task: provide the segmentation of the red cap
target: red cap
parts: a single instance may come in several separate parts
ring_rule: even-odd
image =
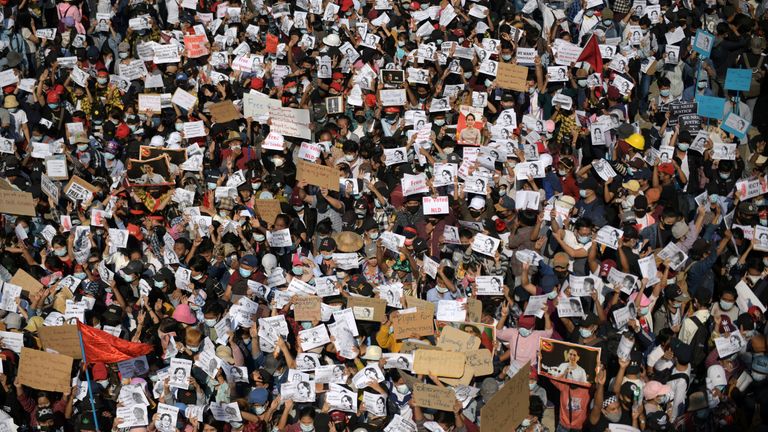
[[[49,103],[59,103],[60,101],[60,95],[54,91],[49,91],[47,94],[46,98],[46,102]]]
[[[340,9],[342,12],[345,12],[351,8],[354,4],[352,0],[342,0],[341,4]]]
[[[495,220],[495,227],[497,232],[501,232],[505,230],[506,230],[506,223],[500,218],[499,218]]]
[[[330,415],[332,421],[337,422],[346,421],[346,415],[344,412],[336,410],[331,412]]]
[[[129,224],[128,223],[127,228],[130,234],[134,236],[137,240],[143,240],[143,235],[141,230],[140,227],[134,224]]]
[[[332,79],[336,80],[337,79],[343,79],[345,75],[340,72],[334,72],[332,75]]]
[[[675,173],[675,169],[673,164],[669,162],[659,164],[658,168],[659,172],[664,173],[670,175],[674,175]]]
[[[599,276],[603,277],[607,276],[611,269],[616,267],[616,263],[615,261],[610,259],[607,259],[602,262],[600,269]]]
[[[255,77],[251,79],[251,88],[255,90],[258,90],[264,87],[264,81],[259,78]]]
[[[16,84],[12,84],[3,87],[3,92],[6,94],[11,94],[15,91],[16,87]]]
[[[339,92],[341,92],[343,88],[342,88],[341,84],[334,82],[330,84],[330,88]]]
[[[108,374],[107,369],[104,363],[98,362],[100,363],[94,363],[92,367],[93,379],[96,381],[106,380],[108,378]]]
[[[104,69],[102,69],[97,72],[97,76],[102,77],[108,77],[109,75],[108,71]]]
[[[524,328],[531,329],[535,326],[535,322],[536,320],[535,316],[528,315],[524,315],[519,318],[518,323],[518,327]]]
[[[609,99],[617,100],[621,98],[621,94],[617,88],[613,86],[609,86],[608,88],[607,95]]]
[[[401,110],[397,107],[391,106],[385,108],[385,113],[399,113],[400,111]]]
[[[289,88],[297,86],[297,82],[293,81],[291,81],[283,84],[283,88]]]
[[[130,128],[124,123],[120,123],[116,129],[115,136],[116,138],[121,139],[127,138],[130,134]]]
[[[376,96],[372,94],[367,94],[369,95],[366,95],[364,100],[366,105],[369,107],[373,107],[377,105],[377,101]]]
[[[65,87],[63,85],[59,84],[55,85],[57,86],[54,86],[53,91],[60,95],[63,95],[65,91]]]

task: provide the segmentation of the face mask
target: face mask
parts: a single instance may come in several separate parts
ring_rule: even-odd
[[[47,104],[50,109],[55,110],[59,108],[59,104],[51,103],[53,104]]]
[[[447,287],[436,286],[436,290],[440,293],[445,293],[449,291]]]
[[[155,287],[160,288],[164,288],[166,286],[165,282],[161,281],[155,281],[154,284]]]
[[[380,236],[381,235],[377,232],[374,232],[369,234],[370,239],[375,240],[377,240]]]
[[[402,385],[397,385],[396,388],[397,392],[401,394],[407,394],[409,390],[408,386],[405,384],[400,384]]]
[[[490,87],[493,82],[493,81],[489,79],[485,79],[484,83],[486,87]]]
[[[398,46],[400,47],[404,47],[405,45],[405,41],[401,41],[403,40],[399,41],[398,42]]]
[[[108,78],[97,78],[97,82],[102,85],[106,84],[108,82]]]
[[[584,245],[590,242],[591,238],[589,235],[585,236],[579,235],[578,238],[578,242]]]
[[[262,242],[265,240],[265,236],[262,234],[255,234],[254,236],[254,240],[258,242]]]
[[[687,143],[679,143],[677,146],[679,150],[683,151],[687,151],[689,147],[689,144]]]
[[[587,190],[582,189],[579,191],[580,197],[585,198],[587,197]]]
[[[243,268],[240,268],[239,270],[239,274],[244,278],[249,278],[251,275],[252,274],[252,270],[247,270]]]
[[[730,173],[721,173],[723,172],[719,173],[719,177],[724,180],[726,180],[730,177]]]
[[[297,276],[299,276],[303,274],[303,267],[299,266],[293,266],[292,269],[292,273]]]
[[[116,156],[110,153],[105,153],[104,156],[105,159],[108,160],[114,160]]]
[[[336,273],[337,279],[341,280],[345,278],[346,276],[346,272],[341,271]]]
[[[196,281],[200,281],[202,279],[203,275],[201,274],[195,276],[191,276],[192,279]]]
[[[181,132],[183,129],[183,123],[175,123],[175,130],[179,132]]]
[[[216,189],[217,185],[216,183],[209,183],[211,182],[207,183],[207,187],[212,190]]]
[[[591,337],[593,333],[592,330],[583,328],[580,328],[579,331],[580,336],[585,339]]]
[[[507,193],[508,192],[504,189],[500,189],[499,191],[499,195],[501,196],[505,196]]]
[[[98,384],[102,386],[105,390],[109,385],[109,380],[100,380],[95,382]]]
[[[558,294],[557,290],[554,290],[554,289],[548,293],[547,294],[547,298],[551,300],[556,298]]]
[[[68,254],[66,249],[54,249],[54,254],[57,256],[62,257]]]
[[[747,275],[747,277],[753,284],[758,282],[762,277],[759,275],[754,276],[752,275]],[[762,221],[761,219],[761,223],[762,225]]]
[[[720,300],[719,303],[720,308],[725,311],[727,311],[731,309],[734,305],[734,304],[735,303],[722,300]]]
[[[643,315],[647,315],[649,311],[650,310],[646,307],[640,309],[640,314]]]
[[[88,150],[89,145],[87,144],[79,144],[78,143],[77,148],[80,152]]]
[[[533,94],[535,93],[536,89],[535,87],[532,87],[528,89],[528,93],[532,95]]]
[[[446,122],[444,119],[437,119],[432,122],[437,126],[444,126]]]
[[[125,59],[128,58],[129,54],[130,53],[125,52],[121,52],[118,54],[121,59]]]
[[[130,282],[134,281],[134,276],[132,275],[125,275],[123,278],[125,281],[130,283]]]
[[[302,206],[293,206],[293,209],[298,212],[303,210],[304,208],[303,204]]]
[[[345,154],[344,157],[345,161],[350,162],[354,161],[356,159],[356,155],[352,154]]]
[[[194,353],[200,351],[201,347],[202,346],[186,346],[188,350]],[[207,321],[206,322],[207,324]]]
[[[84,280],[86,277],[87,276],[86,273],[82,272],[78,272],[73,274],[74,277],[80,280]]]
[[[698,82],[697,85],[698,89],[703,89],[707,88],[707,83],[705,82]]]
[[[524,328],[522,328],[522,327],[518,329],[520,336],[524,337],[528,337],[532,332],[530,329]]]
[[[671,93],[672,92],[668,89],[666,90],[660,90],[660,95],[663,97],[669,97]]]
[[[621,420],[621,415],[622,415],[621,411],[619,411],[615,413],[610,413],[603,412],[604,415],[610,422],[615,423]]]
[[[506,61],[510,61],[511,60],[513,56],[510,54],[508,55],[503,55],[501,56],[502,60]]]
[[[266,407],[262,406],[256,406],[258,407],[254,407],[252,412],[257,415],[261,415],[266,411]]]
[[[205,319],[204,321],[206,326],[208,327],[212,327],[216,324],[217,320],[215,319]]]
[[[585,15],[589,17],[590,17],[594,16],[594,12],[593,10],[589,10],[585,12]]]
[[[284,162],[285,161],[281,158],[275,157],[277,158],[273,158],[272,161],[275,166],[275,167],[279,167],[283,166]]]
[[[463,73],[463,75],[465,79],[470,79],[473,75],[473,73],[471,72],[467,72]]]
[[[258,182],[256,183],[252,183],[251,186],[253,190],[257,190],[261,187],[262,183]]]

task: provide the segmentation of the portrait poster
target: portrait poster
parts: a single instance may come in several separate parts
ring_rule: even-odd
[[[547,338],[541,338],[538,366],[538,373],[553,379],[582,386],[590,386],[594,381],[600,358],[601,349]]]

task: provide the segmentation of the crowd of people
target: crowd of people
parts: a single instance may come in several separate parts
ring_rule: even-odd
[[[767,25],[765,2],[712,0],[556,0],[550,1],[252,0],[0,0],[0,360],[0,425],[8,431],[407,432],[545,431],[544,416],[554,420],[555,431],[663,431],[768,430],[765,304],[768,300],[768,187],[763,85]],[[69,329],[82,339],[74,352],[48,336]],[[503,393],[523,381],[530,394]],[[75,355],[69,375],[55,367]]]

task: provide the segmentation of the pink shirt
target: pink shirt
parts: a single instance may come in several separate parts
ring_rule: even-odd
[[[497,332],[497,338],[502,341],[509,343],[510,357],[510,361],[516,361],[520,364],[524,364],[529,361],[532,366],[537,364],[539,347],[539,341],[541,337],[550,338],[553,333],[552,329],[546,330],[535,330],[527,337],[520,336],[519,332],[517,328],[505,328]]]

